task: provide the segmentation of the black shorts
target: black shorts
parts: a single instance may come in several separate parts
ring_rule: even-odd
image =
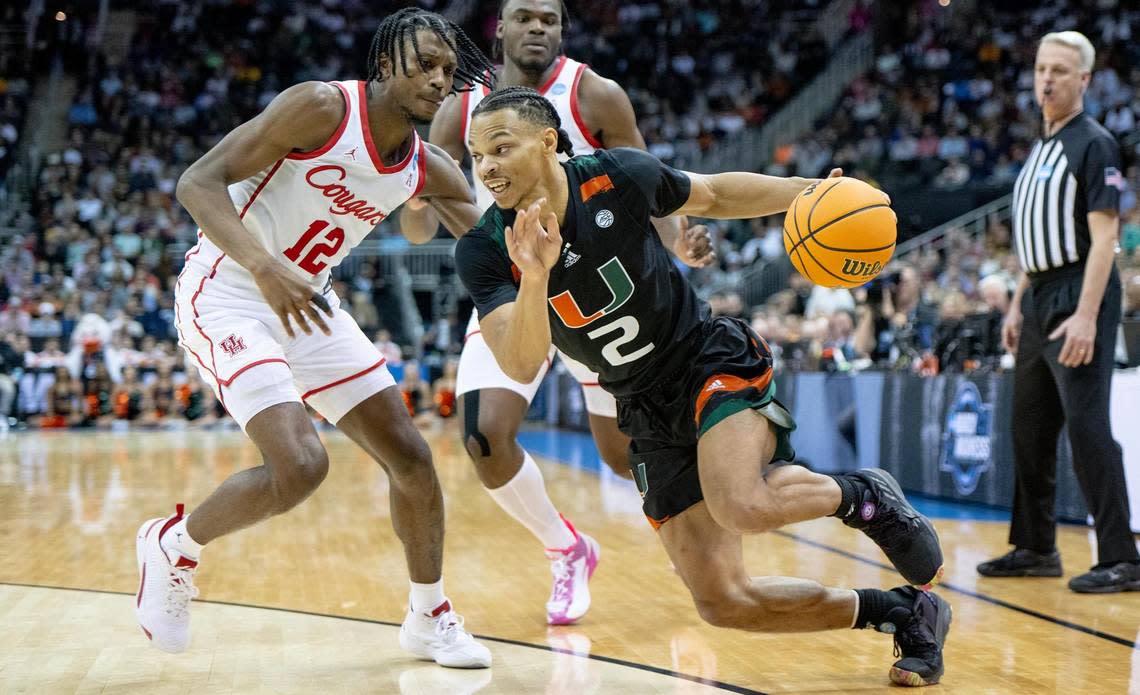
[[[795,423],[789,412],[776,400],[771,353],[766,343],[739,319],[718,317],[706,320],[687,342],[676,346],[669,362],[680,366],[672,370],[666,369],[654,387],[637,395],[617,398],[619,428],[631,438],[630,467],[643,499],[643,511],[655,528],[703,499],[698,472],[697,441],[704,433],[729,416],[747,409],[756,410],[776,425],[778,439],[774,459],[790,461],[796,456],[789,440]]]

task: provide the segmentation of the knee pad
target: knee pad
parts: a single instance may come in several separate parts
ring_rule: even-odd
[[[473,442],[478,445],[481,457],[489,457],[491,453],[490,443],[485,435],[479,431],[479,391],[471,391],[462,395],[464,412],[462,424],[462,432],[464,447],[469,453],[473,455],[471,444]]]

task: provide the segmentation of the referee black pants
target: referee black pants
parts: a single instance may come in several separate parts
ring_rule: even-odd
[[[1055,547],[1055,513],[1057,447],[1061,426],[1067,423],[1075,473],[1094,521],[1098,542],[1098,563],[1109,564],[1140,560],[1130,527],[1130,516],[1121,449],[1111,433],[1109,405],[1117,329],[1121,316],[1121,283],[1115,267],[1111,273],[1097,319],[1097,332],[1092,363],[1074,368],[1060,366],[1058,359],[1064,340],[1048,341],[1048,334],[1076,310],[1084,275],[1078,266],[1043,280],[1033,281],[1023,296],[1021,307],[1023,320],[1016,362],[1013,410],[1013,435],[1016,473],[1010,544],[1047,553]]]

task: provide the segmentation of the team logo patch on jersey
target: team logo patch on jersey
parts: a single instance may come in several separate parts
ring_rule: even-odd
[[[634,293],[634,285],[628,273],[618,258],[614,257],[597,269],[611,296],[610,302],[602,308],[586,315],[568,289],[553,297],[549,297],[548,301],[565,326],[572,329],[583,328],[606,315],[614,312],[626,303]]]
[[[614,223],[614,215],[609,209],[602,209],[595,215],[595,222],[599,228],[608,228]]]
[[[1037,179],[1041,180],[1045,180],[1049,179],[1052,175],[1054,170],[1054,164],[1042,164],[1039,168],[1037,174]]]
[[[232,334],[219,343],[219,347],[229,356],[232,357],[246,350],[246,346],[242,338]]]
[[[1105,185],[1116,189],[1123,192],[1127,187],[1126,179],[1117,167],[1106,167],[1104,181]]]
[[[565,84],[561,83],[556,83],[550,90],[550,94],[555,96],[565,94],[568,88]]]

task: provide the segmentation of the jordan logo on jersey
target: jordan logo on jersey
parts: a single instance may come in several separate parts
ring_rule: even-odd
[[[229,336],[219,343],[219,346],[228,356],[233,357],[246,349],[243,339],[231,333]]]
[[[548,299],[552,308],[566,326],[570,328],[581,328],[617,310],[633,296],[634,286],[628,273],[618,258],[614,257],[597,269],[612,296],[611,301],[604,307],[588,315],[584,314],[576,300],[568,290]]]
[[[355,161],[356,159],[356,153],[358,148],[354,146],[354,148],[344,153],[344,156],[349,158]]]

